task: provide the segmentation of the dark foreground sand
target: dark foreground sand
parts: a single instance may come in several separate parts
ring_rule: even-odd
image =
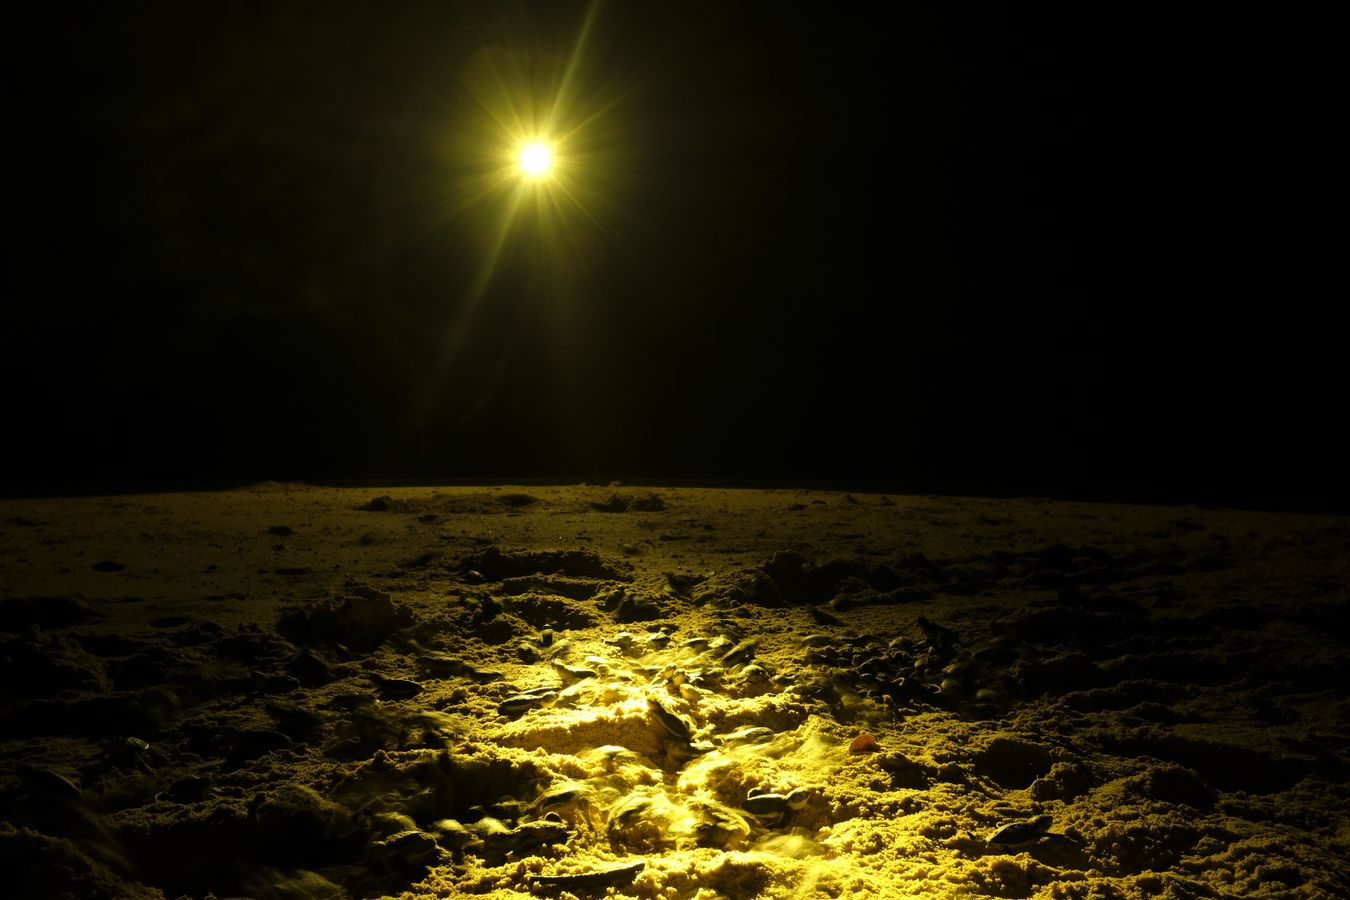
[[[263,485],[227,493],[0,501],[0,849],[10,897],[516,897],[731,898],[990,896],[1052,898],[1350,897],[1350,705],[1344,686],[1350,629],[1350,518],[1018,500],[606,486],[369,490]],[[1049,834],[1017,847],[988,840],[999,827],[1049,815]]]

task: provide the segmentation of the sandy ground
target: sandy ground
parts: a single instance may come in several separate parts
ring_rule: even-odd
[[[19,897],[516,897],[716,898],[877,897],[1193,898],[1350,896],[1350,703],[1344,689],[1350,621],[1350,518],[1200,509],[786,491],[628,488],[621,486],[359,489],[270,484],[223,493],[0,501],[0,635],[5,694],[0,713],[0,856]]]

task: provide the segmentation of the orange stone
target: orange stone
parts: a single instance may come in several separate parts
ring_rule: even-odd
[[[871,752],[879,750],[879,745],[875,737],[869,733],[862,733],[849,744],[849,752],[854,753],[860,753]]]

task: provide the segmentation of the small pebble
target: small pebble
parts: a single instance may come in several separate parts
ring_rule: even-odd
[[[851,753],[861,753],[874,752],[880,749],[877,739],[870,733],[863,733],[854,739],[850,744],[848,748]]]

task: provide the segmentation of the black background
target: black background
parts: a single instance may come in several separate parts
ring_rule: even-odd
[[[779,3],[601,2],[578,68],[578,96],[616,99],[594,131],[596,203],[560,231],[520,218],[482,295],[474,293],[501,198],[456,205],[475,131],[465,75],[485,58],[519,62],[544,79],[574,48],[588,3],[120,4],[103,11],[56,9],[15,30],[17,98],[10,127],[13,253],[2,366],[9,394],[3,491],[12,494],[207,486],[266,479],[348,482],[537,479],[795,484],[1347,509],[1345,366],[1337,321],[1344,302],[1345,145],[1337,43],[1345,23],[1264,4],[1215,4],[1155,15],[1132,9],[1007,10],[993,19],[946,4],[806,9]]]

